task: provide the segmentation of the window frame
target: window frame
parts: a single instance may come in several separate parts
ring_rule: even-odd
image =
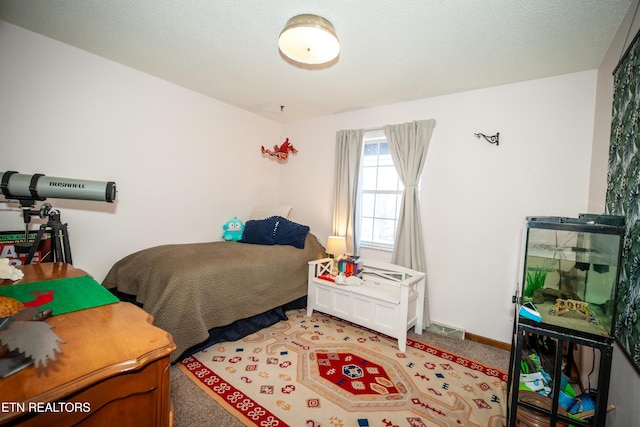
[[[393,251],[396,238],[402,199],[404,192],[404,186],[402,181],[398,175],[392,157],[391,162],[396,180],[396,190],[391,190],[387,189],[381,190],[378,188],[379,168],[381,167],[379,152],[376,161],[376,182],[374,190],[364,190],[364,175],[365,169],[373,166],[365,166],[366,145],[372,143],[380,143],[384,142],[388,144],[388,140],[382,132],[370,132],[369,134],[365,133],[363,137],[363,145],[361,163],[359,172],[358,201],[358,207],[357,223],[360,247],[363,248],[388,251]],[[394,217],[376,216],[376,209],[377,205],[376,200],[376,195],[394,195],[396,198],[396,205]],[[393,220],[393,243],[387,243],[375,240],[375,228],[376,220],[380,221],[389,220]],[[374,198],[373,203],[373,216],[364,216],[364,195],[366,194],[373,194]],[[372,223],[371,240],[363,240],[363,223],[365,218],[371,219]],[[382,167],[389,167],[383,164]]]

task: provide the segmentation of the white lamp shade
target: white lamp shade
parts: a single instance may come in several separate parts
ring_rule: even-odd
[[[337,236],[329,236],[327,241],[326,250],[328,254],[336,255],[345,254],[347,250],[346,247],[346,241],[345,237]]]
[[[320,16],[308,14],[304,14],[295,16],[289,20],[279,37],[278,44],[279,48],[283,55],[292,60],[304,64],[316,65],[328,63],[337,57],[340,51],[340,43],[333,27],[331,23]]]

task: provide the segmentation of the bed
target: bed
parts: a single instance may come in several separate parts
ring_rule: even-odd
[[[172,363],[220,339],[219,334],[225,338],[231,324],[232,332],[240,330],[238,339],[257,328],[265,327],[281,319],[285,306],[304,304],[307,291],[308,261],[326,257],[324,248],[309,228],[280,217],[272,217],[262,220],[248,221],[240,241],[222,241],[202,243],[163,245],[142,250],[127,256],[115,263],[103,281],[103,285],[122,298],[134,300],[153,316],[155,325],[172,334],[176,347],[172,355]]]

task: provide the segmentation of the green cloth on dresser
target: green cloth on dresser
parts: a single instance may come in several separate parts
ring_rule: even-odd
[[[17,300],[23,303],[28,303],[39,298],[43,301],[51,300],[51,292],[53,299],[45,304],[36,306],[39,310],[52,309],[52,314],[57,315],[118,302],[118,298],[90,276],[81,276],[83,277],[66,278],[21,284],[16,284],[4,286],[0,286],[0,294]]]

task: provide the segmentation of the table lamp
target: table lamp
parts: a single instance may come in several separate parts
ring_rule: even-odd
[[[333,273],[337,272],[337,265],[336,258],[341,255],[345,254],[347,250],[346,247],[346,238],[341,236],[329,236],[327,242],[326,248],[326,252],[333,261],[332,271]]]

